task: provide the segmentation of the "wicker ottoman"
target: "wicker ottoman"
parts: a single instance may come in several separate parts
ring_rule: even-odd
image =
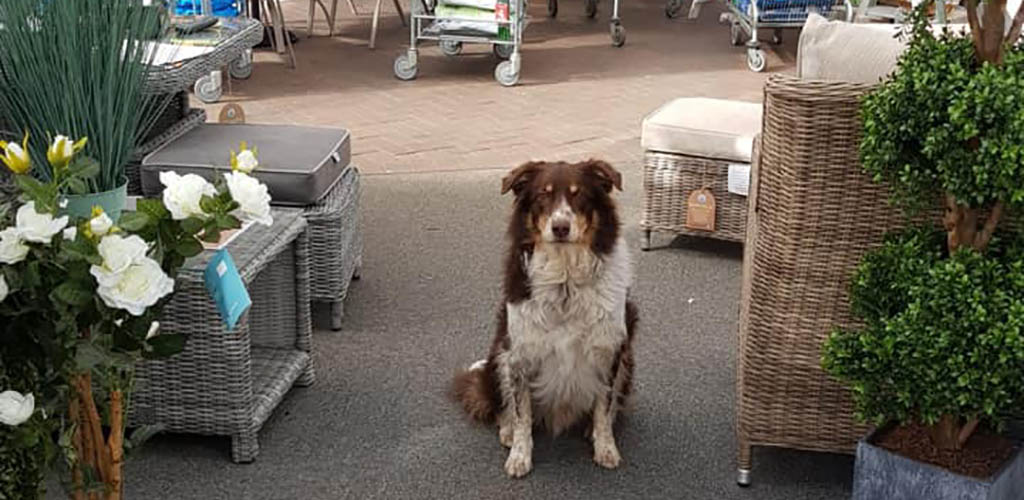
[[[644,250],[650,249],[652,232],[659,231],[743,242],[745,235],[747,204],[746,195],[729,191],[728,180],[731,165],[734,175],[748,174],[754,136],[760,131],[762,104],[703,98],[681,98],[669,102],[643,119],[642,142],[644,150],[644,179],[645,203],[641,226],[645,232]],[[696,229],[687,224],[690,195],[700,189],[709,189],[714,199],[714,214],[710,228]]]
[[[359,226],[359,203],[361,192],[360,176],[357,167],[349,166],[337,183],[319,203],[305,207],[304,213],[310,227],[311,277],[311,300],[318,302],[329,302],[331,306],[331,327],[336,330],[340,329],[344,311],[343,306],[351,280],[359,278],[362,261],[362,236]]]

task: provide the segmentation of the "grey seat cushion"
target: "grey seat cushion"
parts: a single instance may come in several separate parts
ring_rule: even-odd
[[[240,142],[245,141],[258,149],[259,166],[253,174],[267,185],[274,204],[303,206],[313,204],[320,200],[340,178],[351,159],[350,135],[346,129],[279,125],[203,124],[145,157],[141,169],[143,191],[148,197],[162,193],[163,187],[159,180],[159,172],[173,170],[180,174],[195,173],[212,180],[218,172],[230,171],[230,150],[238,151]]]

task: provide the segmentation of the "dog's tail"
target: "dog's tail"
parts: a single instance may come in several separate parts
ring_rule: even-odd
[[[457,373],[453,381],[453,395],[469,416],[475,420],[486,423],[492,423],[501,407],[500,389],[496,370],[497,364],[491,359],[477,361],[467,370]]]

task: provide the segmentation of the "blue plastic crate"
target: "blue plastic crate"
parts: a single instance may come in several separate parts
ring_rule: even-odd
[[[812,7],[821,15],[827,15],[835,4],[834,0],[757,0],[758,14],[758,22],[803,22],[806,18]],[[751,0],[733,0],[734,4],[740,11],[746,14],[753,14],[750,8]]]
[[[212,7],[212,12],[203,12],[203,0],[178,0],[175,15],[212,15],[222,17],[238,17],[243,13],[241,0],[210,0]]]

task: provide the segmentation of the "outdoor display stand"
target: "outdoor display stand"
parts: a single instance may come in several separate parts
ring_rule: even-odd
[[[411,0],[410,46],[406,54],[399,56],[394,63],[394,73],[400,80],[411,80],[417,77],[418,53],[417,42],[424,40],[435,40],[439,42],[442,52],[448,56],[456,56],[460,54],[464,43],[476,43],[491,44],[496,57],[502,60],[496,67],[494,73],[495,79],[503,86],[513,86],[517,84],[520,76],[521,60],[520,52],[523,32],[528,22],[525,0],[438,0]]]

